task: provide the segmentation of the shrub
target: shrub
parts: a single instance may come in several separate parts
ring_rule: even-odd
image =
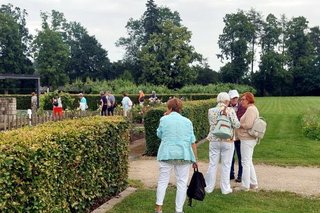
[[[311,112],[307,112],[303,115],[302,120],[302,130],[304,135],[311,139],[316,140],[320,140],[320,111],[318,110],[316,111]]]
[[[6,132],[0,133],[0,181],[1,185],[0,196],[0,212],[86,212],[91,205],[102,198],[110,197],[120,192],[127,186],[128,164],[128,146],[129,140],[128,123],[121,117],[109,117],[100,116],[57,122],[51,122],[34,127],[28,127]]]

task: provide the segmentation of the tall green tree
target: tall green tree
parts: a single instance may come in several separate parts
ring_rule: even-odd
[[[0,8],[0,73],[30,74],[32,74],[34,71],[30,57],[29,45],[32,39],[31,35],[30,35],[26,26],[26,20],[27,12],[18,7],[14,7],[10,4],[6,5],[2,5]]]
[[[159,85],[165,85],[171,88],[180,88],[185,85],[194,81],[196,77],[196,73],[191,68],[191,64],[199,58],[199,54],[195,53],[194,48],[190,45],[191,33],[186,27],[179,27],[175,25],[170,21],[166,21],[162,27],[162,33],[158,34],[153,34],[147,45],[143,47],[141,53],[139,54],[140,62],[142,66],[142,74],[141,81]]]
[[[157,34],[162,32],[162,27],[165,21],[170,21],[177,26],[181,26],[181,19],[179,13],[175,11],[173,13],[168,7],[159,7],[155,5],[154,1],[148,1],[146,5],[147,9],[140,19],[136,19],[130,18],[126,26],[128,37],[121,37],[116,43],[117,46],[121,46],[125,48],[125,53],[124,60],[127,65],[127,71],[129,69],[137,83],[141,76],[141,64],[139,64],[139,54],[142,49],[148,42],[152,34]]]
[[[63,85],[68,82],[68,77],[66,71],[65,71],[69,56],[70,55],[68,46],[64,43],[63,38],[60,33],[56,31],[51,28],[48,22],[48,14],[44,13],[41,13],[42,21],[42,29],[38,33],[33,43],[34,53],[36,72],[39,73],[43,84],[44,85],[51,87],[54,89],[58,87]]]
[[[144,38],[144,43],[146,44],[150,38],[153,33],[159,33],[160,31],[160,22],[159,11],[156,4],[155,5],[154,0],[148,0],[146,4],[146,11],[144,12],[143,19],[143,25],[145,33]]]
[[[250,52],[251,58],[251,75],[254,71],[254,66],[256,51],[256,44],[260,43],[259,42],[259,39],[261,35],[262,31],[263,19],[262,14],[253,9],[252,9],[246,13],[246,15],[251,23],[253,28],[251,38],[251,45],[250,43],[251,48]]]
[[[111,72],[111,65],[107,52],[97,40],[94,36],[90,36],[87,31],[80,23],[75,22],[71,22],[67,24],[68,28],[66,29],[67,37],[67,43],[70,49],[70,58],[66,70],[71,81],[78,78],[84,80],[88,77],[92,79],[112,79],[114,78]]]
[[[269,14],[266,19],[266,21],[262,24],[261,45],[261,59],[259,67],[259,71],[253,74],[253,82],[257,89],[259,95],[284,95],[289,94],[288,87],[291,84],[290,79],[292,79],[290,73],[283,69],[282,64],[283,59],[282,54],[277,52],[277,48],[280,44],[280,37],[282,32],[279,21],[277,19],[273,14]]]
[[[221,54],[217,56],[222,60],[226,60],[230,61],[225,65],[226,66],[221,68],[221,77],[224,82],[239,83],[243,83],[248,76],[248,66],[251,62],[252,56],[248,48],[249,43],[251,42],[254,31],[254,27],[244,12],[241,10],[234,14],[227,14],[223,19],[225,26],[222,33],[219,37],[218,45],[221,50]]]
[[[288,64],[289,70],[292,74],[293,78],[293,84],[295,89],[294,92],[295,95],[308,94],[308,93],[312,87],[311,87],[313,75],[309,71],[313,69],[312,62],[313,64],[312,45],[307,34],[308,26],[308,22],[305,17],[293,17],[288,23],[287,32],[286,30],[287,36],[286,44],[287,50],[287,54],[289,58]]]

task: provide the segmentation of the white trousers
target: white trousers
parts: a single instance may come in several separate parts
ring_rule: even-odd
[[[241,148],[240,146],[241,152],[241,161],[243,169],[242,178],[242,187],[248,189],[250,188],[250,184],[258,185],[256,184],[258,184],[255,170],[252,159],[255,145],[256,145],[257,141],[255,140],[241,140]]]
[[[224,142],[219,142],[215,141],[209,143],[209,166],[205,177],[206,183],[206,189],[205,187],[206,192],[210,193],[214,190],[216,181],[216,177],[218,165],[221,157],[221,180],[220,184],[222,194],[227,194],[232,192],[232,190],[230,184],[230,174],[231,164],[233,156],[234,150],[234,143]]]
[[[165,162],[160,162],[159,161],[160,165],[159,171],[160,171],[158,182],[156,198],[156,204],[162,206],[168,184],[169,183],[171,170],[174,168],[175,172],[177,189],[176,193],[176,197],[175,204],[176,205],[175,210],[177,212],[183,212],[183,206],[186,199],[187,183],[188,183],[190,167],[191,164],[176,165],[167,163]]]

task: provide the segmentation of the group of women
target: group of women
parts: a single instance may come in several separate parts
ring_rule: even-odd
[[[217,105],[208,110],[208,116],[210,127],[209,133],[207,138],[209,142],[209,166],[205,176],[206,186],[205,191],[210,194],[215,188],[217,169],[221,158],[221,181],[220,186],[222,194],[228,194],[233,192],[230,182],[230,174],[232,161],[234,153],[234,141],[241,140],[240,148],[241,152],[242,174],[241,185],[233,190],[249,191],[251,189],[258,189],[258,184],[256,174],[252,159],[254,148],[257,142],[256,138],[248,134],[248,130],[252,128],[255,119],[259,117],[259,112],[255,105],[254,95],[249,92],[242,94],[239,102],[236,107],[230,104],[231,98],[233,103],[240,98],[230,94],[239,93],[234,90],[228,93],[224,92],[219,93],[217,97]],[[181,115],[182,103],[180,99],[174,98],[167,101],[167,110],[161,119],[157,131],[157,135],[161,140],[157,156],[159,163],[159,176],[156,197],[156,202],[155,213],[162,213],[162,208],[166,190],[169,182],[171,170],[175,169],[176,182],[177,190],[175,204],[175,213],[183,213],[183,207],[186,197],[187,186],[189,177],[190,167],[197,168],[197,152],[196,139],[194,134],[192,122],[187,118]],[[228,117],[234,130],[234,135],[228,139],[221,139],[212,134],[213,130],[217,123],[217,119],[224,109]],[[237,116],[237,111],[242,107],[242,117]]]

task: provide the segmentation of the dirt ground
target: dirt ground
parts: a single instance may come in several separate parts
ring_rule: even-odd
[[[287,191],[292,192],[306,196],[320,196],[320,168],[308,167],[281,167],[265,165],[255,165],[259,185],[259,189],[265,190],[282,191]],[[145,150],[145,142],[143,138],[130,144],[129,169],[129,178],[139,180],[143,183],[145,187],[155,188],[157,184],[158,173],[158,163],[155,157],[150,157],[142,156]],[[199,171],[205,174],[208,167],[208,163],[199,161]],[[216,186],[219,188],[220,173],[218,168],[218,172]],[[170,183],[174,184],[175,182],[173,174],[171,177]],[[240,185],[233,181],[231,181],[232,186]],[[191,168],[190,173],[190,178],[193,171]]]

